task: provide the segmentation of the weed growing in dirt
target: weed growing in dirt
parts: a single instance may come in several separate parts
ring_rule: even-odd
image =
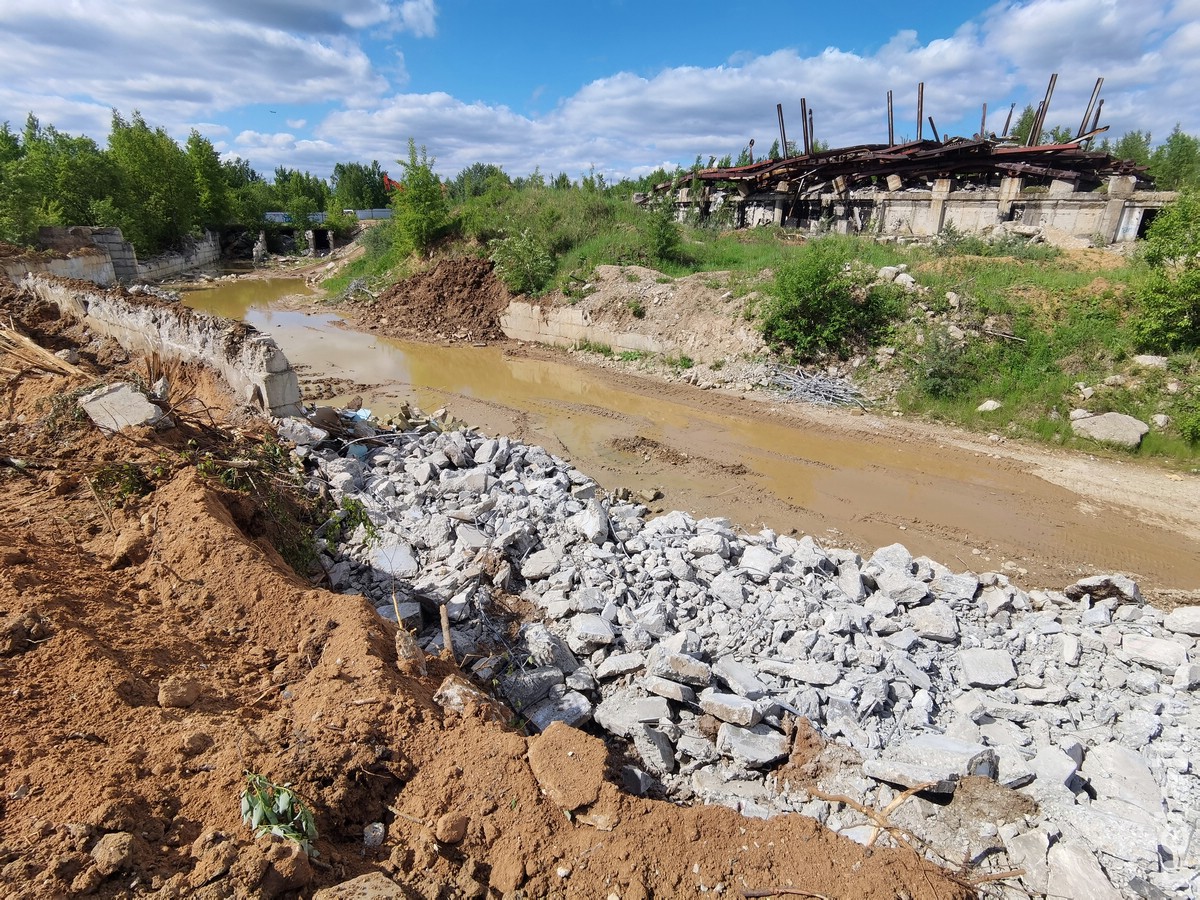
[[[695,364],[694,360],[689,356],[685,354],[671,355],[664,358],[664,363],[677,371],[681,371],[693,368]]]
[[[257,837],[273,835],[295,842],[310,856],[319,856],[313,844],[318,839],[318,833],[313,815],[309,808],[289,784],[278,784],[259,774],[245,772],[246,786],[240,797],[242,821],[251,827]]]
[[[134,463],[127,462],[107,464],[98,469],[90,481],[98,497],[105,501],[118,506],[131,498],[143,496],[153,490],[153,485],[141,466]]]
[[[617,358],[621,361],[626,362],[632,362],[641,360],[651,356],[646,351],[628,350],[618,352]]]
[[[615,355],[612,347],[608,344],[586,340],[580,340],[574,345],[574,349],[578,351],[595,353],[610,359]]]
[[[492,244],[491,258],[498,276],[514,294],[536,294],[546,286],[554,271],[554,261],[549,251],[528,227],[520,231],[507,234]]]
[[[646,314],[645,306],[637,299],[631,299],[626,303],[627,307],[635,318],[640,319],[644,318]]]
[[[67,392],[36,400],[35,408],[40,412],[45,411],[45,417],[40,421],[49,436],[60,437],[73,431],[85,422],[87,417],[78,402],[81,397],[102,386],[102,382],[95,382],[86,386]]]

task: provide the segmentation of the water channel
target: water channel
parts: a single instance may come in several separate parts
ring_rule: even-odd
[[[386,416],[408,401],[429,413],[441,407],[490,434],[505,434],[540,445],[567,458],[605,486],[662,491],[661,507],[726,517],[745,527],[812,534],[825,544],[865,550],[897,542],[957,569],[1007,571],[1024,586],[1062,587],[1078,574],[1118,570],[1133,574],[1152,587],[1195,589],[1200,583],[1200,545],[1196,530],[1123,505],[1084,497],[1042,464],[958,442],[914,434],[884,418],[773,407],[762,401],[578,365],[562,354],[515,352],[510,348],[412,343],[341,328],[337,315],[321,307],[300,311],[283,297],[309,293],[301,279],[219,281],[184,293],[188,306],[244,321],[275,338],[305,381],[336,378],[341,394],[320,402],[335,405],[357,394],[377,416]],[[1128,464],[1096,461],[1096,466],[1116,466],[1111,481],[1129,477]]]

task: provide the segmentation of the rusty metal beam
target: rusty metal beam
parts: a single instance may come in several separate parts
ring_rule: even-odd
[[[788,151],[784,117],[783,111],[781,103],[777,103],[777,113],[781,142],[782,159],[787,159],[789,155]]]
[[[920,141],[922,139],[923,121],[923,104],[924,82],[919,82],[918,87],[917,112],[917,125],[916,140]]]

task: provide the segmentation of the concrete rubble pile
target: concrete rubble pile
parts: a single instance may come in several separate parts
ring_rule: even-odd
[[[553,720],[601,730],[624,744],[635,763],[621,773],[629,789],[733,806],[754,817],[799,811],[865,843],[875,831],[861,811],[811,794],[788,761],[797,743],[796,722],[807,718],[844,764],[817,769],[807,784],[881,811],[907,787],[927,786],[890,813],[890,821],[955,863],[970,859],[985,870],[1024,869],[1016,895],[1161,897],[1200,892],[1200,755],[1200,608],[1164,613],[1145,605],[1137,585],[1119,574],[1086,578],[1062,591],[1023,591],[1001,574],[957,573],[896,543],[867,557],[773,532],[738,534],[726,520],[673,512],[651,519],[643,506],[607,498],[593,480],[542,448],[433,424],[348,445],[323,442],[324,432],[291,419],[284,430],[342,510],[323,529],[323,561],[334,589],[361,593],[386,617],[399,618],[430,654],[442,650],[439,606],[448,611],[454,653],[532,726],[544,730]],[[499,602],[513,592],[540,611],[541,620],[523,625],[516,643],[506,637]],[[956,792],[999,799],[973,819],[951,822],[945,804]],[[344,527],[354,508],[361,513],[356,527]]]

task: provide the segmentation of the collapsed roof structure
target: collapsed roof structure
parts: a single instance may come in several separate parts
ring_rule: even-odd
[[[987,132],[987,107],[984,103],[979,132],[968,138],[939,136],[933,117],[927,117],[934,139],[923,139],[923,84],[918,86],[918,127],[916,140],[895,144],[892,93],[888,92],[888,143],[820,150],[814,135],[812,111],[802,99],[803,152],[735,167],[700,168],[685,175],[686,180],[655,185],[655,192],[677,189],[677,203],[705,216],[723,207],[734,210],[729,223],[738,226],[769,224],[800,227],[822,222],[841,231],[889,230],[884,210],[908,204],[914,213],[891,223],[917,236],[937,233],[949,222],[968,232],[1007,222],[1031,223],[1025,212],[1034,204],[1034,227],[1049,226],[1076,234],[1101,235],[1107,241],[1132,239],[1142,232],[1152,216],[1142,214],[1160,208],[1170,196],[1137,190],[1146,183],[1146,167],[1090,149],[1095,138],[1109,129],[1099,124],[1102,78],[1098,80],[1075,137],[1062,143],[1040,144],[1057,75],[1053,76],[1024,141],[1009,135],[1014,103],[1000,136]],[[781,148],[789,148],[781,103],[777,105]],[[919,213],[923,192],[933,215]],[[1095,207],[1095,215],[1080,215],[1081,205]],[[1124,201],[1120,209],[1104,205],[1115,198]],[[1060,201],[1070,198],[1075,207],[1063,209]],[[955,202],[973,204],[970,210],[956,208]],[[990,213],[977,208],[991,200]]]

